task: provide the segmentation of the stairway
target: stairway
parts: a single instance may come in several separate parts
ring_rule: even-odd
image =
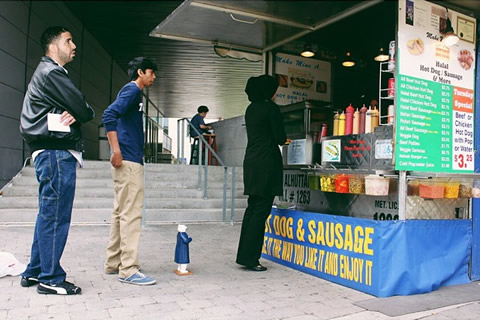
[[[223,167],[208,166],[208,199],[203,199],[203,191],[197,190],[198,176],[198,166],[163,164],[153,164],[147,163],[145,167],[145,223],[169,223],[209,222],[222,221],[223,187],[223,179],[224,171]],[[109,223],[113,202],[113,184],[111,176],[111,167],[109,161],[85,161],[85,167],[77,170],[77,178],[75,198],[72,217],[72,224],[98,224]],[[33,167],[29,166],[22,169],[3,189],[0,198],[0,224],[33,224],[36,218],[38,205],[38,185]],[[235,221],[241,220],[246,206],[246,198],[243,194],[243,179],[242,168],[236,168],[235,197]],[[227,177],[227,221],[230,221],[231,187],[232,169],[229,168]]]

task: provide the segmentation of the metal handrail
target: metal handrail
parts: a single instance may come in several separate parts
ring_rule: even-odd
[[[227,182],[228,167],[215,151],[207,142],[202,133],[200,132],[193,126],[188,118],[182,118],[177,121],[177,131],[178,135],[177,148],[177,163],[183,163],[183,161],[179,162],[178,160],[183,158],[184,138],[185,128],[184,124],[186,120],[188,124],[188,128],[193,128],[194,132],[196,133],[199,140],[198,171],[198,190],[202,190],[202,167],[204,173],[203,196],[204,200],[208,198],[207,192],[208,186],[208,151],[205,152],[205,156],[204,165],[202,165],[202,154],[203,144],[205,145],[215,158],[218,163],[224,168],[223,191],[223,222],[226,222],[226,204]],[[232,165],[232,181],[231,204],[230,222],[233,226],[234,220],[235,198],[235,167]],[[182,155],[180,159],[180,154]]]
[[[158,159],[158,133],[161,128],[152,118],[145,114],[146,121],[145,136],[145,161],[152,163],[157,163]]]
[[[172,149],[171,147],[172,145],[172,138],[167,135],[168,134],[163,133],[163,148],[171,153]]]
[[[142,95],[145,103],[144,107],[145,127],[144,129],[145,133],[145,142],[146,149],[149,153],[145,158],[146,162],[158,163],[158,149],[159,137],[159,133],[161,130],[163,134],[162,143],[162,148],[166,149],[166,150],[171,152],[171,143],[172,139],[167,135],[163,131],[164,128],[157,122],[160,116],[165,117],[165,116],[150,98],[149,95],[149,90],[147,87],[146,93],[142,91]],[[156,115],[156,119],[154,116],[150,116],[152,106]]]

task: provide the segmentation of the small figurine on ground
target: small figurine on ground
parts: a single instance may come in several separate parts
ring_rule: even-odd
[[[189,256],[189,243],[193,240],[186,234],[187,226],[179,224],[178,226],[177,241],[175,251],[175,258],[174,260],[178,265],[177,269],[174,272],[178,275],[191,275],[192,273],[186,269],[190,261]]]

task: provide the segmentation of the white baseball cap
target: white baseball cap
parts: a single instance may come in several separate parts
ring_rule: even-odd
[[[17,276],[24,272],[26,268],[26,265],[19,262],[11,253],[5,252],[0,252],[0,278],[8,275],[13,276]]]

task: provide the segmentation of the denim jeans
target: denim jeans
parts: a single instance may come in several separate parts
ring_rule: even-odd
[[[37,181],[39,182],[39,208],[35,228],[30,261],[22,276],[27,277],[37,276],[40,282],[50,284],[58,284],[63,282],[67,276],[60,264],[60,259],[64,250],[69,230],[76,183],[76,160],[71,153],[65,150],[45,150],[36,157],[34,162]]]

